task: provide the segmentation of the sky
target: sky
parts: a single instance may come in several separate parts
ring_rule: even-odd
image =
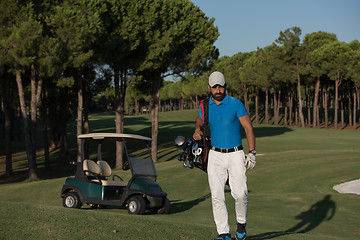
[[[360,0],[254,0],[191,0],[195,5],[199,6],[206,16],[215,18],[215,24],[218,28],[220,35],[214,45],[220,50],[220,56],[231,56],[239,52],[249,52],[272,44],[279,36],[280,31],[284,31],[289,28],[296,26],[302,29],[301,40],[306,34],[321,31],[336,34],[339,41],[348,43],[354,40],[360,40]]]

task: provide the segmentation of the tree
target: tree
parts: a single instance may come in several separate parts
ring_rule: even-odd
[[[305,125],[304,120],[304,116],[302,111],[303,106],[301,90],[301,75],[303,71],[304,65],[304,52],[300,45],[300,41],[301,29],[298,27],[291,27],[293,28],[287,29],[283,32],[281,30],[279,38],[275,42],[282,45],[284,50],[284,55],[282,56],[285,62],[287,62],[288,66],[290,70],[293,74],[293,78],[296,79],[297,85],[297,90],[299,109],[299,115],[301,126],[304,127]]]
[[[177,109],[178,110],[182,109],[183,104],[182,82],[180,81],[178,81],[171,84],[170,84],[168,92],[168,95],[170,99],[171,103],[170,103],[173,110]],[[178,102],[177,103],[177,107],[175,107],[175,105],[174,101]]]
[[[101,28],[101,23],[99,15],[99,11],[102,9],[100,4],[96,1],[90,1],[84,0],[78,1],[68,0],[64,0],[61,4],[54,7],[54,14],[48,19],[49,25],[52,29],[53,35],[60,44],[62,48],[61,55],[58,57],[62,58],[63,68],[72,68],[76,69],[75,79],[77,79],[78,87],[77,129],[77,135],[82,134],[83,130],[83,87],[84,69],[89,63],[94,53],[93,48],[93,44],[98,36],[98,33]],[[77,161],[80,161],[81,144],[81,140],[78,139],[78,148]]]
[[[249,110],[249,106],[247,98],[248,94],[248,86],[251,85],[255,86],[258,79],[259,78],[258,73],[258,67],[259,69],[261,63],[259,58],[257,56],[256,52],[252,52],[251,56],[244,61],[243,66],[239,68],[240,73],[240,77],[242,80],[242,84],[247,87],[245,88],[244,86],[244,91],[245,107],[246,105],[248,112]],[[258,93],[255,98],[256,98],[255,103],[256,101],[255,110],[255,122],[257,123],[259,122],[258,109]]]
[[[143,18],[142,30],[144,35],[143,42],[145,57],[138,70],[144,76],[144,80],[150,81],[152,85],[151,99],[152,131],[152,157],[154,162],[157,162],[158,113],[159,107],[159,97],[162,78],[166,73],[177,74],[184,72],[196,72],[200,70],[200,67],[206,65],[217,53],[213,45],[219,34],[214,24],[214,19],[210,19],[204,15],[202,11],[191,2],[187,0],[175,1],[154,0],[136,3],[142,6],[140,14]]]
[[[5,168],[5,172],[7,176],[13,175],[12,154],[12,140],[14,136],[12,129],[16,128],[14,121],[15,111],[14,111],[16,100],[15,102],[16,94],[16,84],[13,80],[12,77],[7,70],[6,66],[0,66],[0,78],[1,82],[0,87],[0,96],[1,96],[0,100],[3,105],[4,114],[4,140],[3,142],[4,146],[4,150],[6,157],[5,163],[6,167]]]
[[[336,129],[338,126],[338,113],[339,103],[338,99],[339,93],[339,87],[344,79],[348,76],[349,66],[350,64],[349,59],[352,59],[352,52],[350,46],[344,42],[340,42],[336,41],[337,42],[331,42],[324,45],[318,49],[316,49],[313,53],[314,60],[317,64],[321,64],[322,67],[325,71],[329,78],[334,81],[335,97],[334,125]]]
[[[4,7],[0,7],[3,11],[0,15],[2,15],[2,23],[5,27],[2,29],[4,30],[0,48],[2,51],[1,56],[3,63],[7,64],[15,75],[17,85],[21,111],[24,125],[25,140],[26,146],[27,157],[29,165],[29,178],[34,179],[38,179],[37,170],[35,146],[35,135],[34,128],[36,120],[37,105],[41,89],[41,81],[36,88],[34,72],[34,65],[41,42],[42,30],[42,26],[36,19],[33,6],[35,6],[31,3],[21,5],[17,2],[9,3],[12,1],[3,1]],[[31,67],[32,74],[31,81],[31,118],[32,122],[29,125],[29,120],[26,105],[22,75],[27,67]]]
[[[322,46],[330,42],[338,41],[335,34],[331,34],[326,32],[318,31],[320,32],[315,32],[310,34],[306,34],[303,41],[303,45],[305,49],[307,58],[306,60],[307,64],[306,69],[315,80],[316,82],[315,87],[313,107],[313,122],[312,126],[316,128],[318,120],[317,118],[319,110],[318,109],[318,104],[320,85],[320,81],[323,74],[325,74],[324,69],[319,65],[318,65],[313,61],[311,53]]]
[[[143,6],[130,0],[123,0],[119,1],[115,0],[104,1],[106,7],[101,15],[102,22],[104,23],[104,29],[97,43],[97,54],[99,55],[102,62],[110,66],[113,70],[115,90],[115,100],[114,104],[116,117],[115,122],[116,132],[121,134],[124,130],[124,106],[129,75],[131,75],[137,67],[142,54],[140,45],[142,37],[142,26],[143,16],[139,14]],[[116,168],[121,168],[123,164],[122,158],[124,142],[116,142]]]
[[[352,57],[350,61],[349,72],[351,79],[355,85],[355,89],[351,90],[353,91],[353,128],[356,129],[357,127],[356,123],[357,109],[360,109],[360,94],[359,96],[360,90],[359,91],[360,85],[360,42],[357,40],[355,40],[351,42],[350,41],[349,45],[353,52]],[[351,111],[350,108],[349,111]],[[360,123],[360,118],[359,121]]]

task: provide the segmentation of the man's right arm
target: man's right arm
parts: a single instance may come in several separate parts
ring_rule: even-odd
[[[196,119],[195,127],[195,131],[193,135],[194,140],[201,140],[203,133],[201,130],[201,128],[203,125],[203,121],[201,117],[199,115]]]

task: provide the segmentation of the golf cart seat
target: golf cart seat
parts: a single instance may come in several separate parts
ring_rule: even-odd
[[[83,169],[85,174],[88,178],[88,179],[97,181],[99,180],[97,180],[100,173],[100,168],[94,161],[90,160],[84,160],[83,163]]]
[[[106,177],[110,177],[112,175],[112,171],[111,168],[107,162],[105,161],[99,160],[101,161],[97,161],[97,164],[100,168],[100,176],[102,179],[102,185],[107,186],[127,186],[128,182],[127,181],[123,181],[118,175],[114,175],[113,178],[113,180],[107,180]],[[115,177],[117,177],[121,180],[114,180]]]
[[[99,183],[104,186],[127,186],[127,182],[125,181],[114,181],[108,180],[104,177],[107,177],[111,175],[111,169],[107,162],[103,161],[97,161],[102,163],[98,164],[91,160],[84,160],[83,165],[83,169],[85,174],[88,178],[90,180],[95,183]]]

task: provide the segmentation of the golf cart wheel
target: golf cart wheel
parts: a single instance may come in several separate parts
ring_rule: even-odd
[[[128,213],[131,214],[143,215],[145,212],[146,207],[146,203],[144,199],[144,198],[139,195],[134,195],[136,196],[133,196],[129,199],[127,207],[128,209]]]
[[[69,208],[81,208],[82,204],[79,197],[78,196],[75,192],[70,192],[66,193],[63,199],[63,206]]]
[[[168,198],[165,198],[164,201],[163,206],[159,209],[158,209],[157,213],[160,214],[168,214],[170,210],[170,202]]]

